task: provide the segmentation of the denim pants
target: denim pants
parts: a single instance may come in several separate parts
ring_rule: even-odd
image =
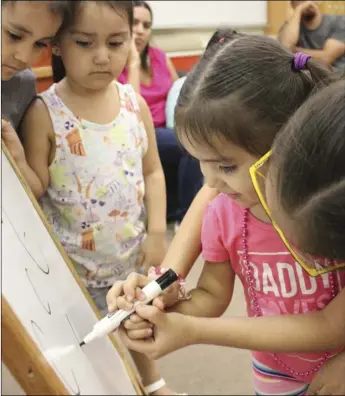
[[[187,153],[181,146],[176,137],[173,129],[169,128],[156,128],[156,135],[159,154],[165,175],[167,192],[167,221],[182,221],[182,220],[190,205],[203,183],[203,178],[198,161],[190,157]]]

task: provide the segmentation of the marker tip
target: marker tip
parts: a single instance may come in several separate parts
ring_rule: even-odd
[[[84,344],[85,346],[85,342],[83,341],[79,344],[80,346],[81,348]]]

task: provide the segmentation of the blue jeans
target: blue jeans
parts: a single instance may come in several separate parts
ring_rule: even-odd
[[[156,128],[156,135],[159,154],[165,175],[167,192],[167,221],[182,221],[183,218],[195,196],[203,184],[203,178],[198,161],[190,157],[187,153],[181,146],[176,137],[173,129],[167,128]]]

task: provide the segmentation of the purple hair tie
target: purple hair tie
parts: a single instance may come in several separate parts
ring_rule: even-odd
[[[293,61],[293,70],[297,72],[298,71],[305,69],[308,61],[311,57],[311,56],[301,52],[296,52],[298,53],[295,53]]]

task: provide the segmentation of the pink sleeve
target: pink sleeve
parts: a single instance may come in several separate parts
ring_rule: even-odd
[[[204,260],[212,262],[223,262],[229,260],[229,253],[223,244],[221,234],[219,220],[216,212],[212,205],[210,205],[206,208],[203,220],[201,237],[202,247],[202,253]]]

